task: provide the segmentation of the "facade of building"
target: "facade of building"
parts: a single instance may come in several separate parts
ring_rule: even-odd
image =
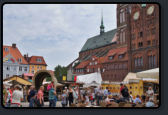
[[[25,59],[24,58],[21,54],[19,50],[16,46],[16,44],[12,44],[12,46],[9,46],[3,45],[3,79],[8,78],[11,76],[16,75],[21,77],[23,73],[29,73],[29,66]]]
[[[28,53],[27,56],[25,54],[24,57],[25,59],[28,63],[30,67],[29,73],[34,74],[39,70],[46,70],[47,66],[47,65],[43,57],[41,56],[34,56],[28,57]]]
[[[105,58],[100,69],[102,69],[102,79],[107,81],[111,81],[121,82],[126,76],[130,72],[139,72],[141,71],[159,67],[159,6],[156,4],[117,4],[116,14],[117,16],[117,28],[104,33],[103,17],[102,19],[100,29],[100,35],[88,39],[84,45],[79,53],[79,61],[81,61],[80,67],[82,64],[87,62],[87,65],[85,65],[84,69],[80,68],[76,67],[74,73],[80,74],[80,69],[81,69],[82,74],[86,74],[91,72],[95,72],[97,67],[91,67],[92,61],[91,63],[93,55],[98,58],[103,57]]]

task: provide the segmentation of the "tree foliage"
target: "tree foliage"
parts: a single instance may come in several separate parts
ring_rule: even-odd
[[[58,65],[58,67],[57,65],[54,69],[54,73],[56,77],[61,76],[67,76],[67,68],[63,66]]]
[[[74,64],[73,68],[76,68],[80,63],[80,61],[78,61],[78,62]]]

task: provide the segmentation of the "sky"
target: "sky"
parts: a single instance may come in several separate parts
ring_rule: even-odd
[[[79,55],[79,53],[87,39],[94,36],[98,35],[100,33],[101,13],[103,8],[103,19],[105,28],[105,32],[116,28],[116,4],[5,4],[3,7],[3,45],[7,45],[11,46],[15,42],[17,47],[23,55],[28,53],[28,57],[33,55],[38,56],[43,56],[47,64],[47,70],[53,70],[58,65],[67,66],[76,59]]]

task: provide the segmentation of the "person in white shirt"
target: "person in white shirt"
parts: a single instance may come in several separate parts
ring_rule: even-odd
[[[10,108],[11,107],[20,107],[20,102],[23,101],[23,92],[19,90],[21,89],[19,85],[15,85],[14,89],[15,89],[12,94],[12,100]]]
[[[108,87],[106,87],[106,89],[104,91],[104,98],[105,100],[108,96]]]
[[[111,105],[113,103],[115,102],[110,102],[110,99],[112,99],[112,96],[110,95],[105,99],[106,105],[107,107]]]
[[[89,103],[89,94],[87,92],[85,97],[86,99],[86,105],[90,104]]]
[[[153,92],[152,87],[149,87],[147,93],[146,91],[147,95],[148,96],[154,100],[154,90]]]
[[[132,91],[130,91],[129,100],[129,102],[134,102],[133,96],[132,95]]]

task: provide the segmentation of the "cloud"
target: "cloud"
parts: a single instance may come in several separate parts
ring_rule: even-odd
[[[22,55],[28,53],[30,57],[32,55],[36,55],[43,56],[48,66],[47,69],[54,70],[54,67],[58,65],[66,66],[78,57],[79,52],[88,38],[99,34],[101,19],[101,9],[103,9],[103,16],[105,28],[105,31],[108,31],[112,29],[116,28],[116,4],[7,4],[3,6],[3,45],[11,45],[12,43],[16,43]]]

